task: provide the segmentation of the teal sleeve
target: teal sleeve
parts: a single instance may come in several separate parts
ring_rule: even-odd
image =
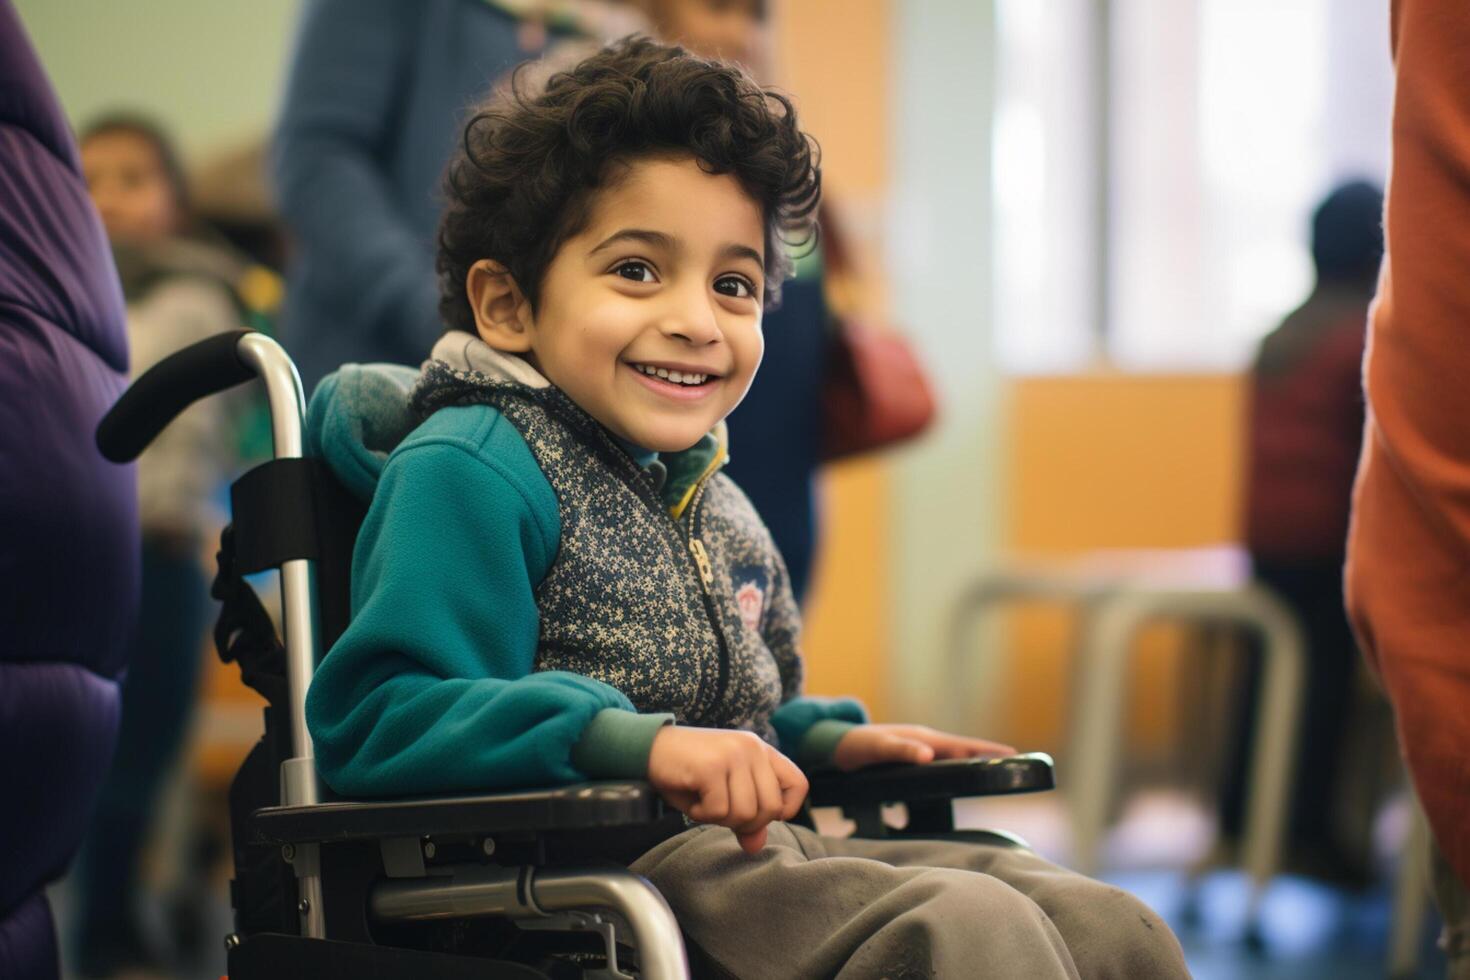
[[[772,715],[771,722],[778,735],[781,751],[800,764],[808,766],[820,765],[829,761],[838,741],[851,727],[868,722],[865,710],[858,701],[848,698],[834,699],[811,696],[798,696],[781,705]]]
[[[483,790],[567,783],[587,778],[571,761],[572,749],[589,724],[608,708],[630,716],[634,708],[623,694],[609,685],[570,672],[532,672],[540,624],[533,590],[555,558],[560,533],[555,498],[518,434],[513,439],[530,467],[511,465],[485,451],[487,426],[513,430],[498,414],[480,410],[486,420],[470,439],[421,437],[424,427],[389,459],[358,540],[352,565],[352,623],[319,666],[308,695],[307,718],[323,779],[339,794],[361,796]]]
[[[640,779],[646,777],[653,739],[664,726],[673,724],[673,714],[640,714],[608,707],[599,712],[586,727],[572,750],[571,759],[574,766],[591,778],[623,778]]]

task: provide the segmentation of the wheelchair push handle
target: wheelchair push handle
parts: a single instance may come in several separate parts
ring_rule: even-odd
[[[240,355],[241,338],[257,334],[253,330],[239,329],[209,337],[170,355],[149,369],[133,383],[102,419],[97,429],[96,442],[103,456],[111,462],[122,463],[134,460],[170,422],[196,401],[256,378],[257,370]]]

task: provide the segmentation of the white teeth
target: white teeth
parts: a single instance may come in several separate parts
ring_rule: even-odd
[[[688,385],[699,385],[704,383],[710,376],[706,374],[689,373],[641,364],[633,364],[635,369],[645,374],[667,380],[673,383]]]

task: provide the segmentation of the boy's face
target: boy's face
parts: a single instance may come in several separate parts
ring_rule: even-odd
[[[546,270],[537,312],[520,300],[515,313],[522,341],[507,345],[505,331],[480,324],[480,333],[492,346],[526,353],[544,375],[614,434],[645,449],[668,453],[689,448],[736,407],[747,392],[764,351],[761,325],[764,284],[764,227],[762,211],[731,175],[708,175],[690,158],[644,160],[632,163],[619,181],[596,195],[586,228],[561,246]]]

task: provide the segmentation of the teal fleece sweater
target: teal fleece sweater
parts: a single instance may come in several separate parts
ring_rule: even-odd
[[[673,716],[640,714],[617,688],[575,673],[535,670],[539,623],[535,590],[557,557],[560,529],[557,499],[520,433],[491,406],[443,408],[410,432],[406,395],[415,377],[410,369],[351,365],[326,379],[314,394],[307,419],[312,453],[323,456],[352,492],[372,500],[352,558],[351,624],[320,664],[308,694],[307,715],[320,773],[336,792],[353,797],[502,789],[566,783],[592,778],[643,778],[654,736]],[[771,719],[783,751],[807,765],[825,761],[850,726],[867,720],[856,701],[796,697],[781,705]]]

